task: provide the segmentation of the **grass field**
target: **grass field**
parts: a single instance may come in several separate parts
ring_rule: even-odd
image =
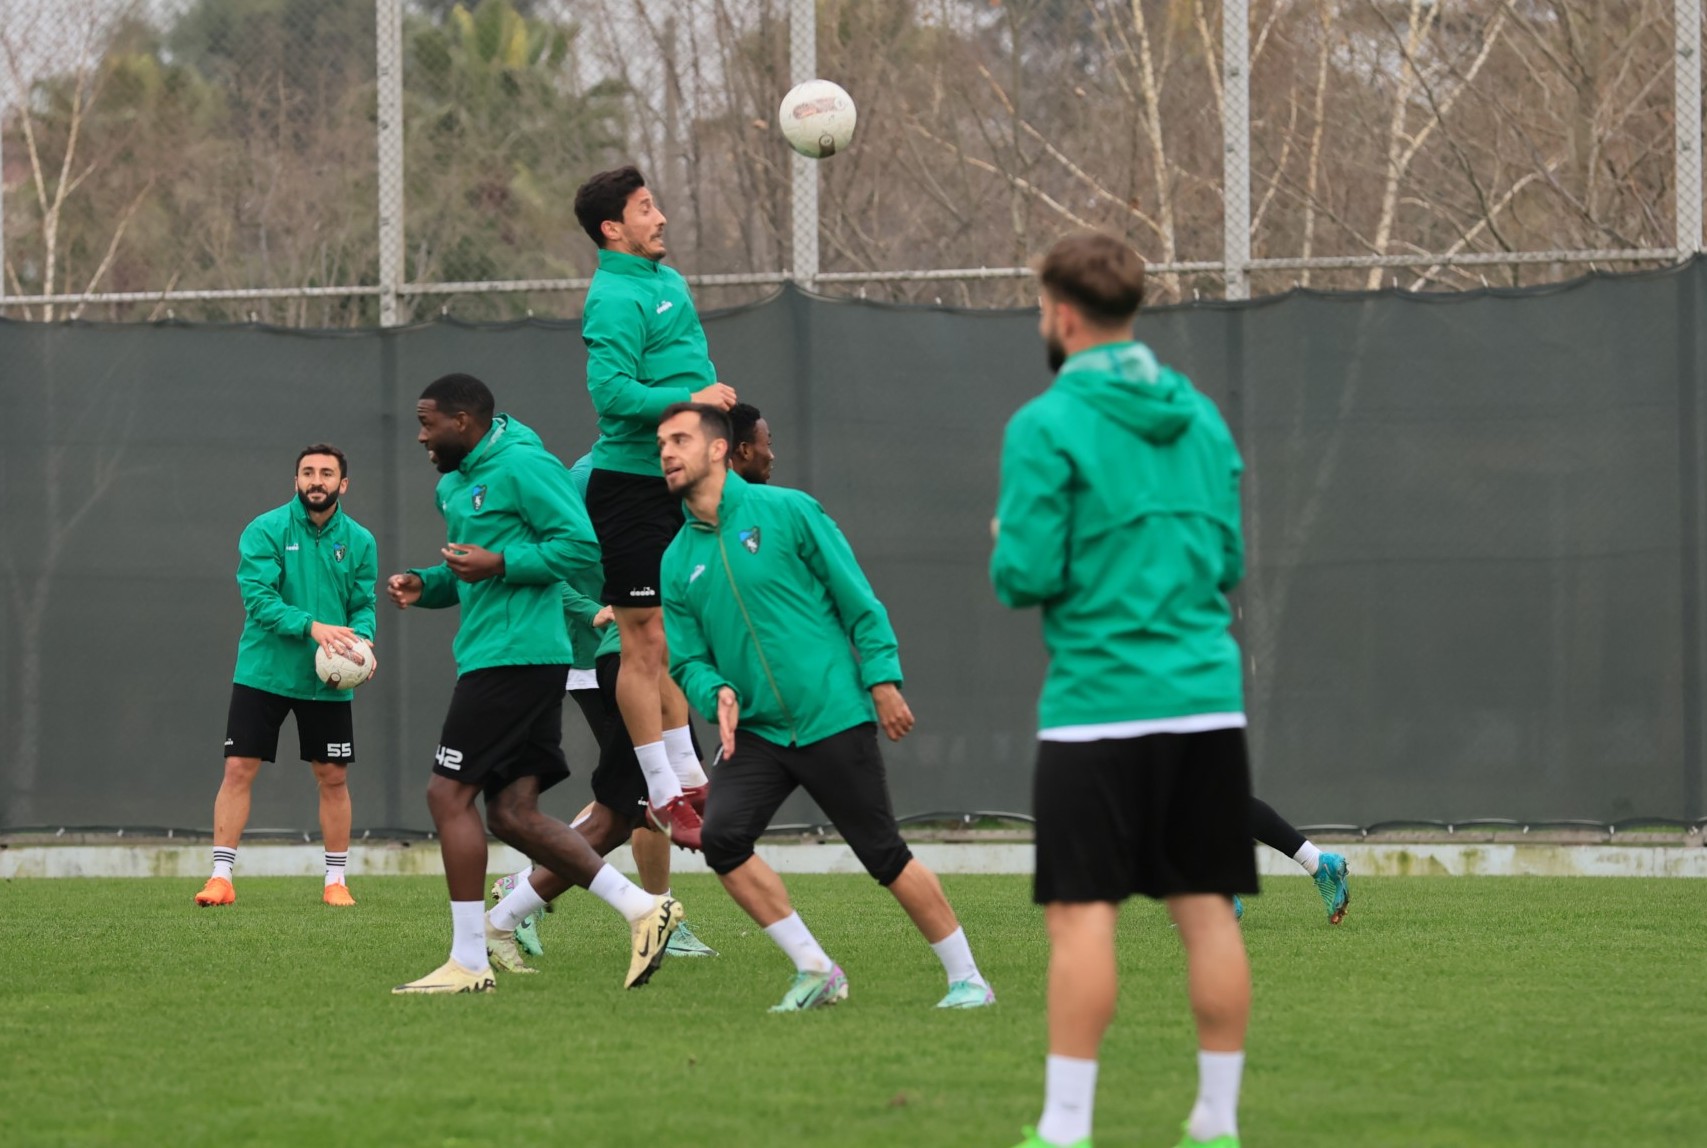
[[[697,932],[723,951],[718,960],[671,960],[646,989],[622,991],[627,935],[606,907],[576,893],[544,924],[539,976],[503,978],[491,997],[391,998],[387,989],[442,962],[450,932],[442,881],[417,878],[354,879],[357,910],[322,908],[314,881],[240,878],[237,907],[197,911],[189,901],[199,881],[47,880],[0,883],[0,1145],[153,1145],[790,1145],[1012,1145],[1041,1107],[1046,942],[1024,878],[944,878],[1000,1005],[971,1013],[937,1013],[941,969],[890,898],[862,878],[793,877],[796,905],[851,977],[851,1000],[835,1009],[782,1017],[765,1013],[789,980],[784,959],[707,877],[678,886]],[[1312,888],[1300,880],[1274,880],[1245,917],[1257,988],[1241,1119],[1247,1148],[1335,1145],[1661,1145],[1695,1141],[1707,1095],[1700,1040],[1707,1029],[1707,882],[1644,880],[1354,878],[1352,914],[1341,928],[1327,927]],[[1157,907],[1135,902],[1123,916],[1121,1013],[1103,1052],[1096,1144],[1172,1146],[1195,1091],[1195,1062],[1177,941]]]

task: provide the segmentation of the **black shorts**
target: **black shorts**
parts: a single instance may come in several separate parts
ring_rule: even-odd
[[[1249,894],[1258,891],[1256,863],[1250,834],[1248,758],[1242,728],[1183,734],[1158,733],[1134,738],[1075,743],[1040,741],[1034,783],[1036,830],[1035,902],[1118,902],[1136,894],[1158,899],[1180,894]]]
[[[803,788],[827,815],[871,876],[886,887],[898,877],[913,856],[900,834],[893,812],[874,723],[864,723],[816,742],[800,746],[782,746],[738,729],[734,755],[721,760],[709,791],[702,834],[703,850],[708,865],[720,875],[729,873],[752,857],[755,843],[779,807],[799,786]]]
[[[256,758],[269,762],[274,761],[281,726],[286,714],[295,713],[301,761],[349,765],[353,760],[353,705],[347,701],[308,700],[292,698],[234,683],[229,708],[224,754],[228,758]]]
[[[659,586],[662,555],[685,522],[680,497],[671,494],[662,476],[638,475],[596,468],[590,472],[586,495],[586,506],[601,549],[604,574],[603,603],[618,607],[657,607],[661,605]]]
[[[468,672],[458,677],[435,755],[434,773],[465,784],[480,786],[488,798],[523,776],[539,777],[541,792],[570,776],[562,746],[562,706],[568,669],[567,665],[499,666]]]

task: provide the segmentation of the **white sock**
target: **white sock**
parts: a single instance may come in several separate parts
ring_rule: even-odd
[[[1209,1140],[1224,1136],[1237,1137],[1236,1111],[1245,1055],[1243,1051],[1228,1053],[1199,1050],[1198,1057],[1200,1077],[1199,1092],[1188,1122],[1189,1135],[1198,1140]]]
[[[224,847],[214,846],[213,851],[213,864],[212,877],[231,881],[237,852],[236,846]]]
[[[833,963],[805,925],[798,913],[794,912],[787,917],[763,929],[792,961],[799,972],[827,972],[833,970]]]
[[[465,967],[476,971],[485,969],[489,966],[484,931],[484,901],[478,900],[469,902],[450,902],[453,921],[453,941],[450,957]]]
[[[1314,844],[1307,840],[1294,856],[1294,860],[1302,866],[1308,874],[1314,876],[1318,871],[1321,852]]]
[[[656,808],[661,809],[668,803],[681,795],[682,787],[670,759],[665,743],[661,740],[646,745],[636,746],[634,751],[646,780],[650,802]]]
[[[672,767],[682,788],[705,784],[707,779],[694,748],[690,728],[685,725],[676,729],[663,730],[663,740]]]
[[[510,932],[517,928],[527,916],[544,908],[546,903],[533,887],[525,874],[512,891],[508,894],[490,911],[489,920],[493,928],[505,932]]]
[[[1046,1058],[1046,1094],[1044,1111],[1037,1125],[1037,1136],[1050,1143],[1060,1145],[1072,1145],[1089,1138],[1091,1134],[1098,1061],[1051,1055]]]
[[[644,917],[653,911],[655,902],[653,896],[631,882],[609,864],[605,864],[589,885],[588,890],[618,911],[625,919],[631,923]]]
[[[954,932],[942,940],[931,945],[943,966],[950,985],[964,981],[971,981],[981,985],[985,984],[977,968],[963,929],[958,927]]]
[[[346,883],[346,872],[349,853],[345,851],[335,853],[328,850],[325,854],[326,871],[324,884],[327,886]]]

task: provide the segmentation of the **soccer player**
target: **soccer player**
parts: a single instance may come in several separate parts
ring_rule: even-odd
[[[440,564],[390,576],[387,593],[399,608],[461,606],[461,620],[453,648],[459,672],[426,795],[440,841],[451,905],[454,942],[443,966],[392,991],[405,994],[485,992],[495,989],[487,948],[505,952],[515,941],[485,921],[483,891],[487,855],[486,827],[474,802],[483,794],[491,833],[576,886],[586,888],[626,918],[631,932],[631,960],[624,987],[645,984],[662,960],[663,948],[683,912],[674,898],[649,895],[605,863],[576,830],[538,810],[539,793],[569,776],[561,745],[562,702],[572,653],[562,614],[562,584],[598,560],[590,526],[565,469],[527,426],[499,412],[485,384],[469,375],[451,373],[428,385],[417,404],[418,437],[441,476],[435,495],[449,538]]]
[[[1212,403],[1132,337],[1143,290],[1144,262],[1119,239],[1092,233],[1057,242],[1041,263],[1041,332],[1057,380],[1013,415],[1005,432],[991,577],[997,595],[1009,608],[1041,607],[1049,665],[1039,705],[1039,748],[1034,784],[1036,843],[1035,901],[1043,905],[1051,942],[1045,1107],[1025,1146],[1090,1145],[1098,1049],[1117,1002],[1115,939],[1119,903],[1134,893],[1165,901],[1186,949],[1190,1000],[1199,1037],[1199,1090],[1182,1145],[1233,1148],[1238,1144],[1236,1113],[1250,1000],[1250,972],[1231,897],[1256,890],[1240,660],[1225,596],[1243,576],[1243,552],[1238,481],[1242,466],[1230,433]]]
[[[848,980],[795,912],[780,878],[753,850],[779,805],[802,786],[833,821],[869,873],[893,893],[942,962],[950,987],[938,1007],[973,1008],[994,1003],[994,994],[978,971],[965,936],[934,874],[910,854],[893,816],[876,729],[899,741],[915,722],[899,688],[902,679],[894,631],[843,535],[815,500],[800,491],[750,484],[725,466],[731,432],[725,413],[710,404],[679,404],[665,409],[657,433],[668,488],[684,500],[690,519],[664,556],[662,583],[673,674],[696,709],[718,725],[723,756],[708,800],[703,836],[705,859],[734,899],[795,963],[796,976],[774,1013],[832,1005],[848,996]]]
[[[1269,805],[1253,796],[1250,800],[1251,835],[1261,843],[1293,859],[1309,874],[1326,908],[1329,923],[1336,926],[1342,922],[1349,906],[1348,865],[1344,856],[1336,853],[1324,853]],[[1242,906],[1236,897],[1234,906],[1242,917]]]
[[[601,567],[594,565],[563,586],[563,606],[573,653],[568,687],[600,749],[599,763],[592,777],[594,798],[570,824],[589,838],[589,844],[603,857],[627,839],[644,889],[653,894],[670,894],[670,840],[644,824],[648,790],[617,707],[615,689],[621,660],[618,632],[611,623],[612,608],[594,600],[602,584]],[[519,950],[535,956],[543,953],[537,930],[539,917],[568,886],[545,869],[532,867],[496,880],[491,893],[498,902],[488,917],[497,931],[512,929]],[[693,934],[684,919],[666,943],[666,956],[708,957],[719,954]],[[570,478],[583,500],[591,458],[589,453],[570,466]],[[518,971],[520,954],[507,951],[492,953],[500,968]],[[533,888],[517,892],[525,882]]]
[[[600,543],[605,576],[603,601],[614,606],[623,660],[616,687],[619,706],[647,782],[655,820],[677,845],[697,850],[706,779],[691,742],[686,701],[669,676],[666,634],[659,607],[659,561],[684,520],[679,500],[668,491],[660,473],[655,438],[659,414],[671,404],[691,399],[727,409],[736,402],[735,390],[717,380],[705,337],[685,279],[664,264],[666,220],[638,169],[630,166],[596,174],[577,190],[574,207],[577,219],[600,253],[585,305],[581,329],[588,351],[588,386],[601,428],[587,490],[587,508]]]
[[[319,788],[319,818],[325,850],[324,904],[354,906],[345,878],[352,816],[345,774],[354,757],[351,693],[320,682],[315,667],[316,648],[362,660],[351,644],[359,637],[371,644],[375,634],[376,549],[373,535],[343,512],[338,502],[348,488],[347,457],[336,447],[322,442],[298,452],[292,501],[254,519],[241,533],[237,579],[245,611],[228,714],[224,776],[214,805],[213,873],[194,899],[197,906],[231,905],[236,899],[232,876],[239,839],[249,817],[253,782],[263,761],[273,762],[283,718],[294,711],[301,759],[310,763]]]
[[[770,429],[767,421],[756,407],[746,403],[737,403],[728,411],[732,432],[732,443],[727,462],[730,468],[751,484],[765,484],[769,482],[775,460]]]

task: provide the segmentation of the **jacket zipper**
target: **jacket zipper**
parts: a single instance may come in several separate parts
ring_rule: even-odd
[[[760,662],[773,693],[789,724],[791,737],[790,744],[799,744],[798,730],[791,711],[782,697],[758,636],[735,580],[728,558],[720,523],[714,530],[727,579],[759,657]]]

